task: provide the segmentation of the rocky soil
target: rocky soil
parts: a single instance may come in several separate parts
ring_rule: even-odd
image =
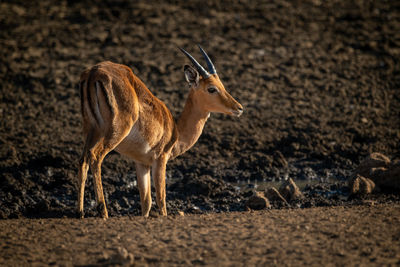
[[[234,1],[228,4],[223,1],[110,1],[37,1],[5,0],[0,2],[0,220],[0,265],[10,266],[31,265],[99,266],[120,265],[244,265],[400,265],[399,181],[400,151],[400,7],[398,1],[334,0],[276,1]],[[155,206],[149,219],[138,217],[140,204],[133,162],[115,153],[110,153],[104,162],[102,171],[105,196],[111,218],[106,221],[96,218],[92,180],[89,176],[85,194],[86,220],[75,220],[77,163],[83,146],[79,100],[78,79],[84,69],[104,60],[109,60],[130,66],[156,96],[163,100],[175,116],[179,115],[188,92],[183,73],[183,65],[189,62],[176,46],[184,48],[201,60],[195,44],[200,43],[210,55],[226,88],[244,106],[245,112],[240,119],[213,113],[198,143],[189,152],[167,165],[167,207],[170,217],[157,217]],[[248,208],[264,209],[254,212]]]
[[[182,69],[187,60],[176,47],[182,46],[200,59],[195,43],[200,43],[209,52],[228,91],[244,105],[245,112],[239,119],[217,114],[211,116],[199,141],[192,150],[169,164],[167,175],[168,211],[172,214],[180,212],[196,213],[246,210],[245,202],[258,184],[270,181],[279,182],[291,177],[295,182],[306,181],[310,184],[303,188],[305,199],[290,206],[351,205],[360,200],[348,200],[349,192],[346,180],[361,160],[374,151],[380,152],[395,160],[399,158],[400,130],[400,98],[398,92],[400,85],[400,13],[397,1],[278,1],[240,1],[226,5],[219,1],[194,1],[186,3],[146,1],[61,1],[55,4],[51,1],[1,1],[0,6],[0,153],[0,218],[73,216],[76,197],[77,162],[82,149],[81,122],[77,81],[82,70],[100,61],[107,60],[127,64],[170,109],[176,117],[183,106],[187,91]],[[110,216],[139,214],[139,199],[133,162],[112,152],[103,163],[103,183]],[[88,178],[85,203],[88,217],[95,215],[92,183]],[[397,195],[374,195],[379,203],[398,199]]]

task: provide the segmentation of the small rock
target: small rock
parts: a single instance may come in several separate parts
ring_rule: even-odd
[[[288,201],[290,201],[303,198],[303,194],[295,183],[290,177],[289,179],[283,182],[279,189],[280,194]]]
[[[358,167],[355,170],[352,176],[354,177],[358,174],[364,177],[370,178],[371,173],[371,169],[376,168],[387,168],[390,164],[390,159],[384,155],[380,153],[371,153],[366,159],[362,161]]]
[[[185,216],[184,212],[182,211],[178,211],[178,215],[183,217],[184,216]]]
[[[382,189],[386,191],[400,191],[400,161],[392,163],[388,168],[375,168],[371,169],[371,178],[376,184],[378,186]]]
[[[362,202],[364,205],[373,206],[375,205],[375,201],[371,200],[363,200]]]
[[[195,214],[202,214],[203,212],[198,206],[192,205],[188,207],[187,212]]]
[[[256,192],[251,196],[250,196],[248,200],[246,202],[246,206],[251,209],[256,210],[261,210],[266,208],[270,208],[271,206],[268,199],[265,197],[263,192]]]
[[[271,187],[267,189],[264,194],[266,198],[272,201],[277,201],[282,202],[288,204],[288,202],[286,200],[279,192],[275,187]]]
[[[388,169],[384,167],[379,167],[375,168],[371,168],[368,175],[365,176],[367,177],[374,181],[379,183],[383,181],[381,180],[384,180]]]
[[[389,191],[391,192],[400,190],[400,161],[391,162],[389,158],[382,154],[378,153],[372,153],[355,169],[350,179],[349,185],[351,190],[353,185],[357,186],[354,181],[359,176],[366,178],[373,182],[378,187],[384,191]]]
[[[103,259],[100,260],[101,263],[105,265],[117,265],[130,266],[134,264],[134,258],[133,254],[129,253],[126,249],[122,247],[118,247],[115,254],[111,256],[107,253],[103,253]]]
[[[369,194],[374,190],[375,186],[375,184],[371,179],[363,177],[363,176],[358,175],[352,179],[351,180],[349,184],[350,190],[352,195],[362,195]]]

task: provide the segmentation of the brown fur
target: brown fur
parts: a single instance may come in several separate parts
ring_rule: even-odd
[[[81,103],[83,122],[83,131],[85,138],[85,144],[79,166],[79,174],[78,211],[83,218],[83,198],[85,183],[89,166],[93,174],[96,197],[101,217],[108,218],[101,181],[101,165],[104,158],[110,151],[115,150],[135,160],[143,215],[148,216],[151,207],[150,176],[150,167],[151,167],[156,190],[157,203],[163,216],[167,214],[165,202],[165,171],[168,160],[186,152],[198,139],[210,112],[219,112],[240,115],[242,110],[241,105],[232,98],[223,86],[217,75],[213,75],[206,79],[200,79],[198,85],[192,87],[187,102],[177,124],[165,104],[153,95],[138,77],[126,66],[109,62],[102,62],[83,72],[80,81]],[[212,95],[206,92],[210,84],[218,88],[219,94]]]

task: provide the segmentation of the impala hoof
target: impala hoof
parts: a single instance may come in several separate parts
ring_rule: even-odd
[[[84,217],[84,211],[77,211],[76,213],[76,217],[79,219],[83,219]]]
[[[107,219],[108,217],[108,213],[104,204],[102,203],[100,203],[97,205],[97,209],[99,216],[103,218],[103,219]]]

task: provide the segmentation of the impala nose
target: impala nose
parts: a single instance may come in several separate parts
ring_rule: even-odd
[[[243,107],[239,107],[238,109],[239,115],[237,116],[240,116],[243,112]]]
[[[243,111],[243,107],[241,105],[237,107],[237,109],[232,113],[238,117],[242,115]]]

